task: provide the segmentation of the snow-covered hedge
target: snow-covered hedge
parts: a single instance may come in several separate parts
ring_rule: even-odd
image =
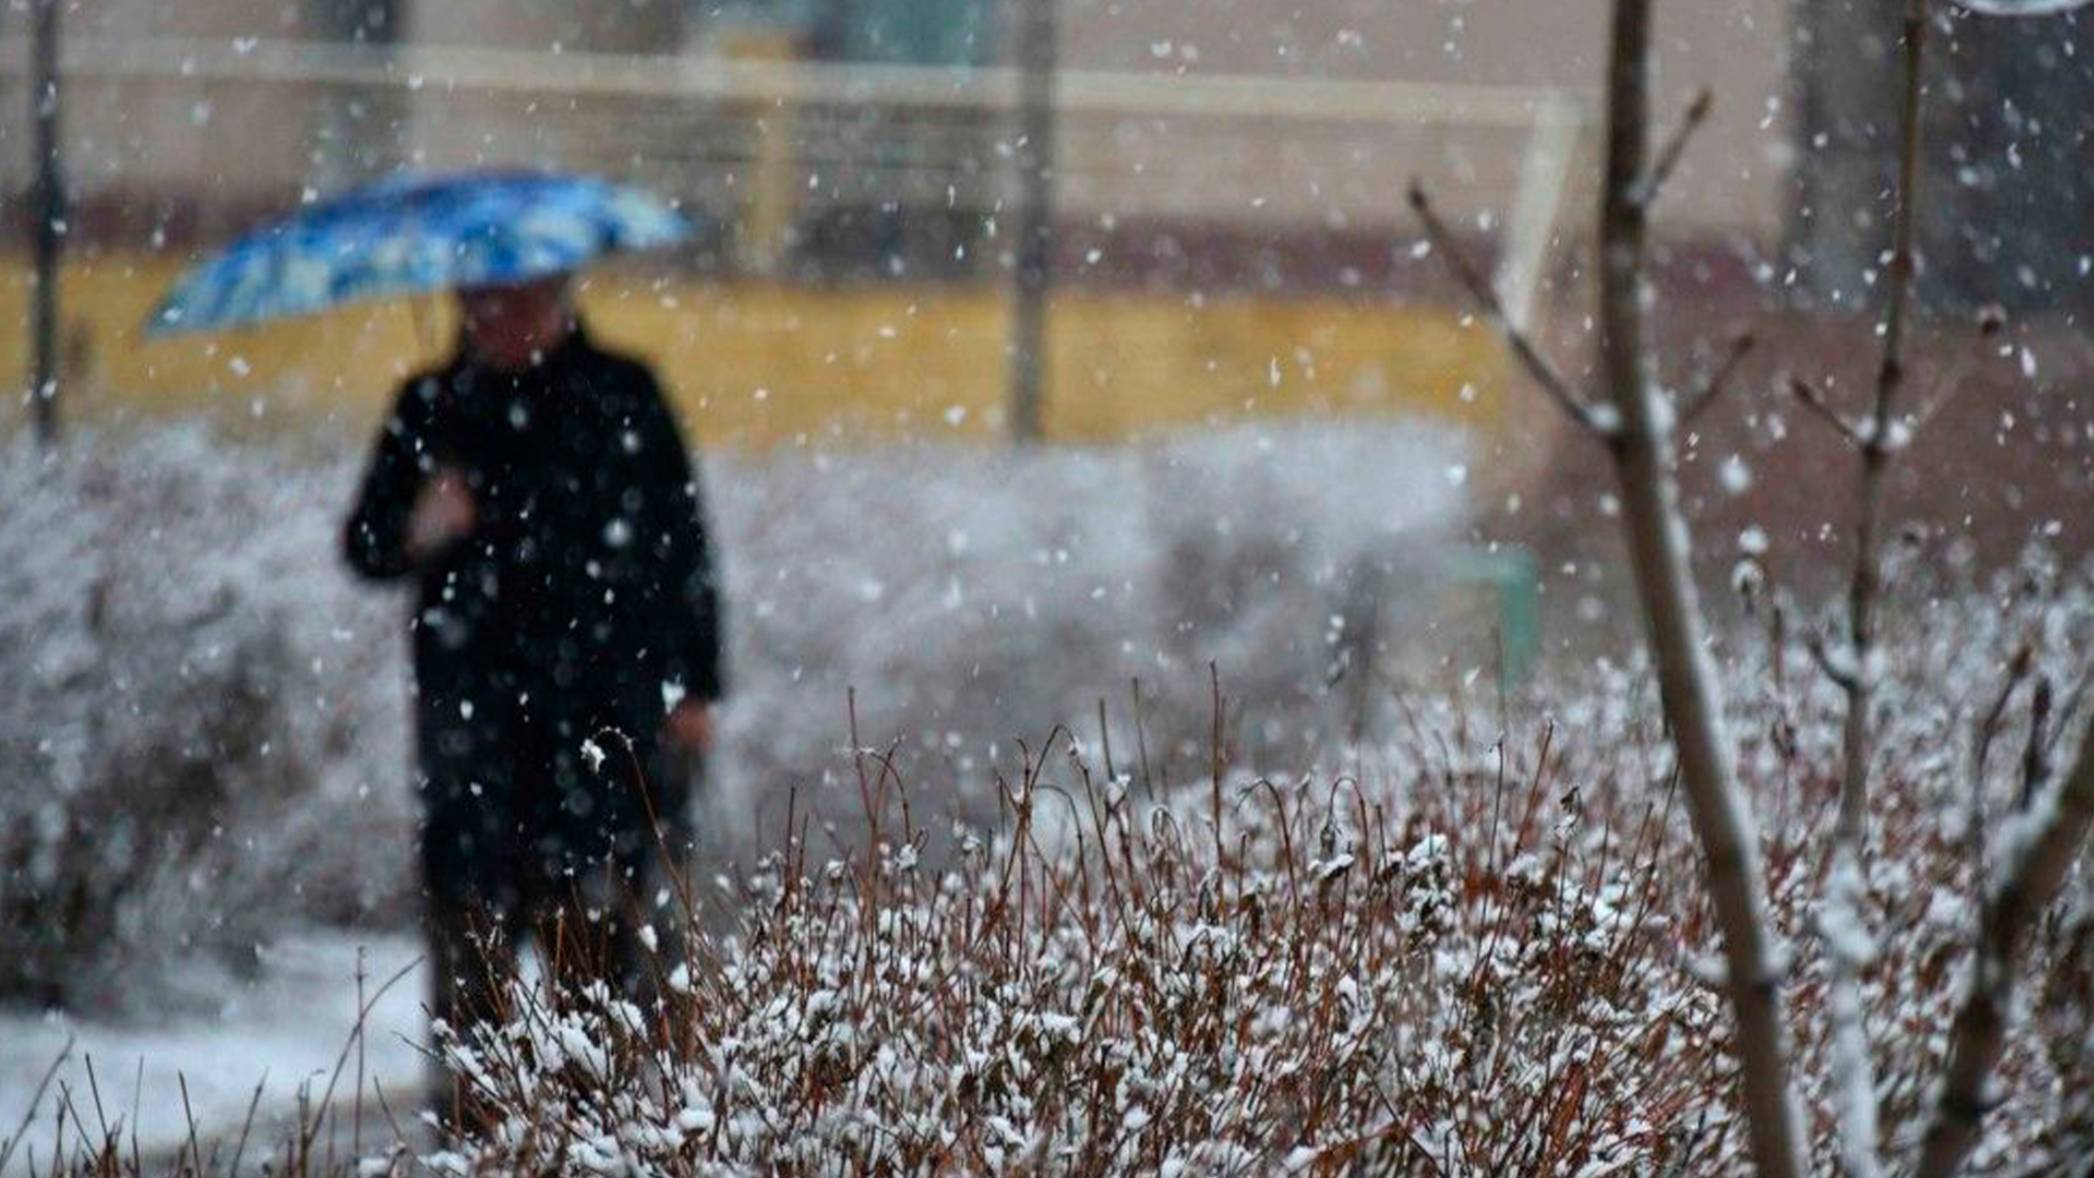
[[[0,995],[86,1006],[118,1001],[175,955],[214,949],[235,966],[288,915],[348,916],[392,893],[410,863],[396,611],[331,571],[331,542],[341,471],[183,431],[151,439],[82,441],[47,457],[23,444],[6,450],[0,477],[0,773]]]
[[[957,446],[719,458],[706,471],[726,576],[735,696],[726,714],[714,809],[732,841],[782,817],[790,793],[824,808],[848,743],[847,694],[855,688],[861,740],[938,750],[946,784],[987,805],[993,764],[1019,737],[1091,718],[1101,697],[1124,712],[1137,676],[1151,688],[1143,720],[1159,764],[1183,757],[1206,721],[1210,660],[1235,698],[1258,701],[1257,746],[1300,749],[1336,728],[1326,688],[1340,630],[1331,620],[1425,600],[1433,589],[1432,536],[1455,515],[1459,440],[1435,428],[1351,425],[1325,429],[1255,428],[1126,448],[1028,452]],[[168,954],[214,949],[235,965],[286,919],[403,919],[414,884],[402,598],[353,585],[336,564],[336,526],[353,490],[362,439],[270,447],[181,430],[81,438],[49,457],[19,443],[0,456],[0,997],[102,1004]]]
[[[699,886],[695,906],[740,914],[729,935],[688,934],[689,952],[657,960],[655,1001],[628,1002],[596,986],[515,991],[513,1022],[445,1038],[485,1117],[433,1163],[458,1172],[684,1174],[794,1172],[1745,1174],[1749,1169],[1732,1098],[1728,1016],[1714,986],[1717,947],[1645,667],[1598,663],[1541,685],[1501,739],[1488,699],[1445,693],[1408,700],[1409,734],[1348,753],[1329,771],[1269,781],[1244,772],[1167,789],[1091,742],[1060,742],[1009,784],[994,822],[951,823],[904,804],[910,772],[870,765],[869,854],[844,853],[819,834],[767,856],[753,876]],[[2030,685],[2006,708],[1981,772],[1975,735],[2017,646],[2036,639],[2035,671],[2058,691],[2036,747],[2061,763],[2078,743],[2094,598],[2039,571],[1915,605],[1884,683],[1889,711],[1864,915],[1873,958],[1862,984],[1887,1151],[1903,1157],[1925,1123],[1971,953],[1978,861],[1997,862],[2024,803]],[[1820,910],[1836,791],[1839,703],[1795,643],[1774,660],[1762,636],[1746,630],[1727,645],[1743,766],[1768,831],[1769,892],[1793,963],[1787,985],[1818,1169],[1833,1169]],[[1973,1174],[2058,1172],[2094,1144],[2094,905],[2080,883],[2038,937]],[[653,898],[652,921],[674,929],[690,910],[674,893]]]

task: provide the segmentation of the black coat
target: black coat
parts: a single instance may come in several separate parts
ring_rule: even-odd
[[[579,329],[532,370],[506,374],[462,360],[406,381],[378,440],[343,540],[348,563],[375,581],[413,576],[418,594],[413,630],[419,746],[430,809],[427,843],[467,876],[484,874],[472,860],[498,859],[532,845],[554,855],[601,850],[601,835],[629,846],[642,816],[615,796],[616,787],[577,767],[583,742],[610,726],[632,738],[644,764],[652,765],[667,698],[717,699],[723,692],[720,611],[697,473],[654,379],[644,365],[598,350]],[[477,518],[470,536],[417,566],[406,550],[407,517],[426,478],[445,465],[461,472],[472,492]]]

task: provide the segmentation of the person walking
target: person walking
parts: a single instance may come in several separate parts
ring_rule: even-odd
[[[454,1030],[497,1017],[502,979],[514,969],[521,942],[538,932],[538,955],[556,968],[587,967],[635,992],[647,982],[642,925],[681,926],[682,912],[654,914],[669,854],[688,848],[691,785],[715,732],[714,705],[724,694],[720,600],[697,471],[650,369],[597,346],[576,315],[564,276],[460,290],[462,333],[455,357],[438,369],[406,380],[379,435],[342,541],[350,568],[370,581],[412,580],[418,598],[411,626],[419,786],[424,812],[421,859],[433,985],[431,1015]]]

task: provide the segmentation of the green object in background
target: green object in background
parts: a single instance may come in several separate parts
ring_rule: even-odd
[[[807,27],[814,23],[816,15],[826,0],[727,0],[704,9],[706,18],[723,19],[739,23],[759,24],[782,27]]]
[[[991,63],[997,57],[997,0],[733,0],[718,11],[743,19],[756,19],[804,28],[809,33],[817,58],[836,61],[935,66],[973,66]]]
[[[1501,657],[1500,678],[1507,687],[1522,681],[1531,670],[1540,647],[1539,593],[1538,570],[1532,554],[1518,546],[1500,545],[1489,547],[1459,546],[1448,553],[1445,566],[1450,580],[1457,586],[1483,588],[1495,595]]]

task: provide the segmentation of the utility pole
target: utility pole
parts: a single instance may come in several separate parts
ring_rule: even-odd
[[[1014,0],[1019,10],[1018,63],[1021,77],[1019,179],[1010,356],[1010,423],[1012,440],[1023,446],[1040,441],[1047,366],[1045,331],[1054,253],[1053,210],[1055,105],[1057,38],[1056,0]]]
[[[55,443],[58,427],[59,360],[58,355],[59,277],[66,204],[62,175],[60,44],[61,5],[67,0],[33,0],[34,81],[31,93],[37,172],[33,201],[35,286],[31,320],[33,369],[29,398],[37,438],[47,446]]]

